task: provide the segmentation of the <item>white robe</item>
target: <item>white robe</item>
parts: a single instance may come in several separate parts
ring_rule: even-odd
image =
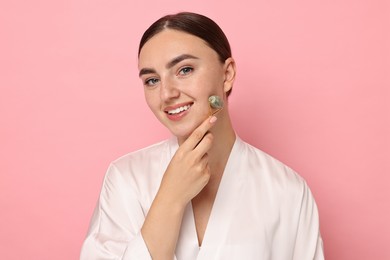
[[[201,247],[199,249],[191,202],[186,206],[175,254],[175,260],[234,260],[250,260],[254,259],[263,260],[317,260],[324,259],[322,241],[320,234],[318,211],[313,197],[305,181],[292,170],[280,162],[237,137],[228,160],[212,210]],[[81,251],[81,260],[113,259],[134,260],[152,260],[140,231],[151,204],[157,192],[165,170],[178,147],[176,139],[172,138],[119,158],[110,165],[105,177],[97,206],[91,221],[90,229]]]

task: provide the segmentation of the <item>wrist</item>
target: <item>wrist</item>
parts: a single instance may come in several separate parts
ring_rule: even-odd
[[[188,201],[184,200],[184,199],[174,195],[164,193],[164,192],[160,190],[156,195],[154,202],[155,203],[157,203],[166,209],[168,209],[172,212],[179,213],[177,214],[183,213],[185,208],[188,203]]]

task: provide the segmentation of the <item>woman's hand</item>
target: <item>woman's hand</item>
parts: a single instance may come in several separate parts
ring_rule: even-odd
[[[205,187],[210,178],[210,169],[208,163],[208,157],[207,153],[212,146],[213,136],[208,130],[212,127],[216,120],[215,116],[207,118],[199,127],[198,126],[183,144],[179,147],[168,166],[161,183],[158,197],[163,197],[166,202],[176,204],[183,207]]]
[[[185,207],[189,201],[197,195],[206,185],[210,178],[210,172],[207,153],[212,146],[213,136],[208,131],[216,121],[216,117],[212,116],[205,120],[189,137],[177,150],[166,170],[164,175],[158,192],[153,202],[145,219],[141,232],[151,256],[154,260],[167,259],[173,259],[182,219]]]

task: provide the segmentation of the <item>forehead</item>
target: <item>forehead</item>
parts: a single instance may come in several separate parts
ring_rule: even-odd
[[[165,62],[173,58],[183,54],[188,54],[201,58],[199,59],[215,58],[219,59],[217,53],[202,39],[198,37],[188,33],[176,30],[166,29],[161,32],[153,36],[150,40],[145,43],[140,52],[139,59],[139,67],[150,66],[160,61]]]

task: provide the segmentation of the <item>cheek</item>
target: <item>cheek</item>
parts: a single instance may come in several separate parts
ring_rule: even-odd
[[[208,87],[212,89],[213,92],[218,91],[219,93],[219,89],[222,89],[223,87],[224,80],[224,76],[219,69],[215,69],[213,70],[209,70],[205,75],[204,80],[204,84],[207,84]]]
[[[200,90],[203,95],[207,95],[207,99],[209,95],[216,95],[216,94],[220,95],[222,93],[223,89],[223,82],[218,78],[214,77],[210,76],[212,77],[208,77],[207,80],[202,81],[202,82],[200,85],[201,90]]]

